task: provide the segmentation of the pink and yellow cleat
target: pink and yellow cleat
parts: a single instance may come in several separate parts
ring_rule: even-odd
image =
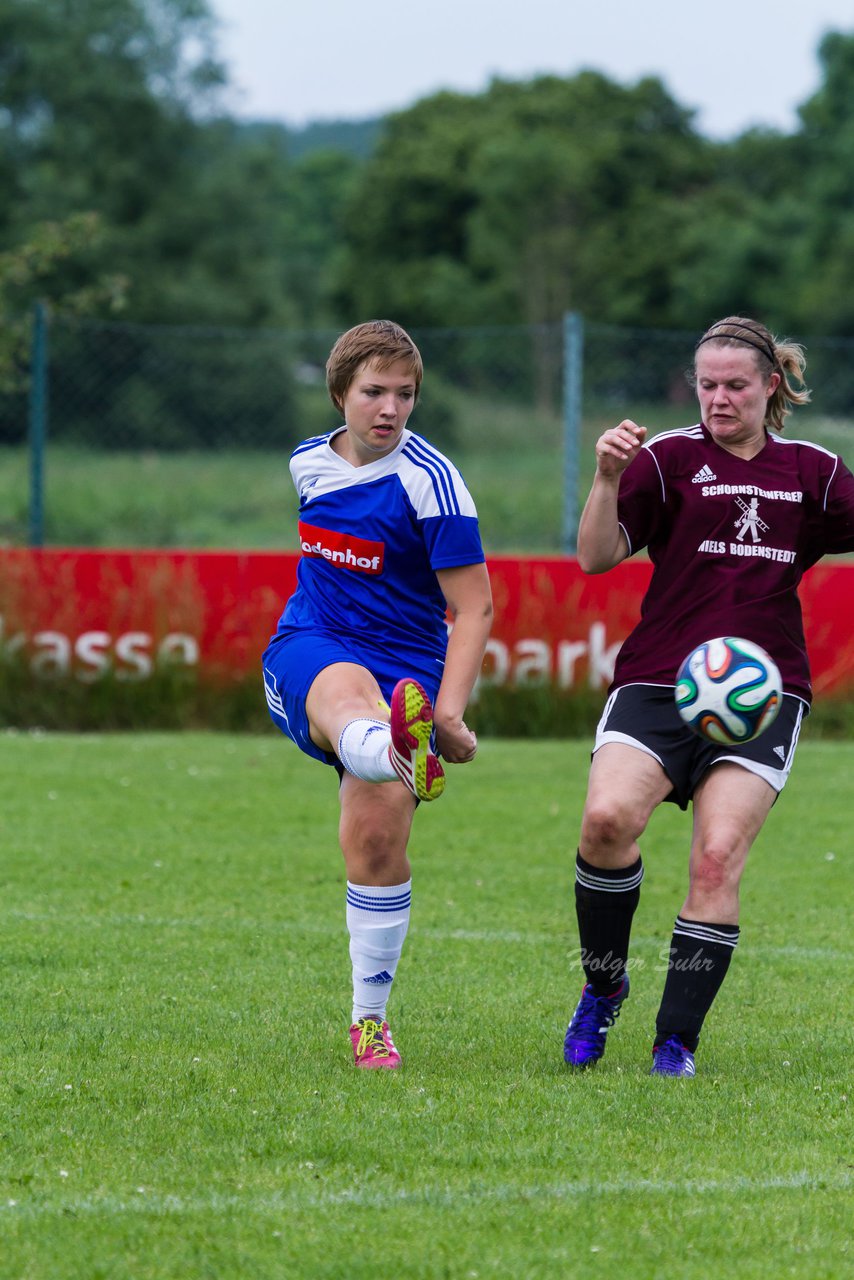
[[[354,1054],[355,1065],[360,1068],[396,1069],[402,1065],[402,1060],[393,1043],[388,1023],[384,1020],[380,1022],[370,1017],[360,1019],[349,1028]]]
[[[392,766],[400,779],[419,800],[430,801],[439,797],[445,788],[445,777],[442,764],[432,750],[431,741],[433,730],[433,708],[427,693],[417,681],[407,678],[398,682],[393,691],[390,710],[391,743],[389,753]]]

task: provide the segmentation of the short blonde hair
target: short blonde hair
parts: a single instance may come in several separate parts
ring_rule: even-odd
[[[780,433],[784,428],[784,421],[793,407],[809,403],[810,393],[803,380],[806,363],[804,348],[796,343],[778,339],[761,323],[746,317],[729,316],[712,324],[695,347],[694,380],[696,384],[696,353],[703,344],[710,343],[719,348],[743,345],[753,348],[757,367],[765,378],[776,372],[780,375],[780,382],[768,400],[764,425]],[[799,388],[792,385],[790,377],[800,384]]]
[[[327,389],[336,408],[343,413],[343,400],[358,371],[367,363],[373,363],[380,369],[385,369],[399,361],[409,364],[415,386],[415,400],[417,401],[423,376],[423,363],[419,350],[412,339],[401,326],[390,320],[372,320],[353,327],[338,338],[331,351],[326,364]]]

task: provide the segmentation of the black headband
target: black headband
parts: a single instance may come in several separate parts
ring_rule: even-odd
[[[754,333],[751,329],[752,339],[738,334],[710,333],[704,336],[696,345],[695,350],[705,343],[712,340],[734,340],[751,346],[765,356],[773,366],[777,364],[776,355],[771,344],[760,335]],[[760,338],[754,342],[753,338]]]

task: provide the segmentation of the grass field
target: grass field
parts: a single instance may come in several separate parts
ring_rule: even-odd
[[[803,742],[790,784],[757,843],[745,876],[742,942],[701,1044],[694,1081],[649,1079],[649,1045],[662,981],[661,960],[684,887],[688,817],[669,807],[657,812],[644,842],[647,876],[635,926],[633,992],[597,1071],[572,1077],[561,1064],[562,1034],[579,991],[571,884],[573,852],[586,775],[588,742],[485,742],[474,767],[454,771],[444,800],[416,815],[413,920],[390,1009],[403,1071],[359,1074],[351,1066],[343,870],[335,853],[335,780],[270,731],[269,736],[2,734],[2,1001],[0,1017],[0,1277],[4,1280],[263,1280],[389,1275],[411,1280],[483,1278],[768,1276],[828,1280],[852,1275],[852,943],[851,743]]]

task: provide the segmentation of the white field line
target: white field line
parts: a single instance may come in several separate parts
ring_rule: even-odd
[[[264,1194],[217,1194],[198,1196],[162,1195],[143,1188],[128,1198],[112,1196],[61,1197],[50,1201],[22,1198],[0,1202],[0,1218],[15,1216],[36,1219],[71,1214],[108,1217],[125,1216],[179,1216],[234,1213],[273,1216],[349,1207],[380,1210],[411,1206],[446,1211],[468,1206],[523,1202],[541,1205],[544,1201],[569,1203],[586,1199],[624,1195],[692,1198],[725,1195],[759,1195],[775,1192],[805,1192],[811,1195],[849,1190],[854,1184],[854,1175],[837,1171],[824,1175],[804,1172],[768,1178],[737,1177],[699,1180],[675,1180],[632,1178],[602,1180],[569,1180],[538,1184],[500,1184],[496,1186],[452,1189],[446,1185],[390,1190],[356,1188],[318,1193],[314,1191]]]
[[[0,909],[0,920],[91,929],[136,927],[153,930],[193,931],[211,929],[219,931],[232,930],[271,934],[316,934],[333,937],[345,930],[342,898],[341,922],[321,921],[272,921],[226,915],[205,917],[164,917],[141,914],[90,916]],[[570,925],[553,933],[541,931],[450,929],[422,927],[412,923],[407,937],[439,942],[474,942],[488,945],[549,946],[569,941],[574,951],[578,944],[568,936]],[[737,953],[805,961],[812,960],[854,961],[854,951],[835,947],[769,946],[741,941]],[[632,937],[632,952],[653,950],[658,954],[669,947],[669,938]]]

